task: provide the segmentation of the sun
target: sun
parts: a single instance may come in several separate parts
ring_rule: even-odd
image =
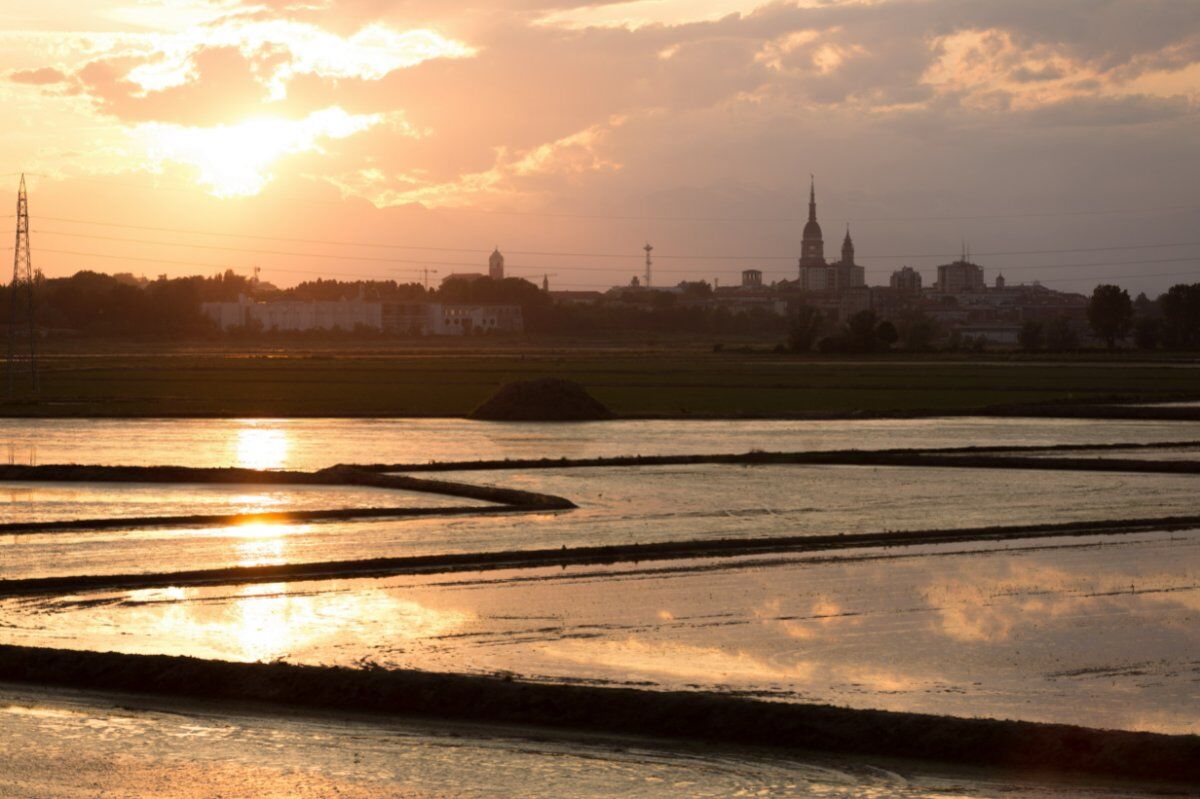
[[[252,196],[259,193],[272,179],[271,169],[283,156],[320,150],[322,141],[347,138],[376,124],[381,119],[380,115],[352,115],[337,107],[331,107],[298,119],[271,117],[251,118],[238,123],[208,127],[191,127],[159,123],[148,123],[137,127],[136,134],[143,139],[153,167],[160,168],[167,161],[191,166],[196,172],[196,182],[218,197]]]

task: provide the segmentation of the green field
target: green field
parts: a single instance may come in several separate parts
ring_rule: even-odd
[[[1200,364],[1158,362],[949,360],[939,359],[813,360],[773,354],[714,353],[705,351],[557,350],[496,351],[443,349],[408,352],[358,349],[301,352],[168,350],[48,353],[41,360],[41,391],[34,396],[19,382],[16,397],[0,406],[6,416],[460,416],[468,413],[500,385],[514,379],[554,375],[578,381],[619,414],[630,416],[785,416],[960,412],[991,406],[1052,401],[1094,401],[1115,398],[1171,399],[1200,395]]]

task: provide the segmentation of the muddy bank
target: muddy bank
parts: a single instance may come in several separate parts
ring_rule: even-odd
[[[1149,401],[1144,398],[1108,399],[1100,404],[1081,402],[1048,403],[1044,404],[992,405],[984,408],[975,415],[996,417],[1029,418],[1105,419],[1118,420],[1200,421],[1200,407],[1167,407],[1150,404],[1142,405],[1132,403],[1161,401],[1156,398]],[[1196,398],[1192,396],[1180,397],[1185,401]],[[1115,402],[1132,404],[1106,404]]]
[[[910,758],[1041,773],[1084,773],[1134,779],[1194,783],[1200,780],[1200,737],[1097,730],[1071,726],[777,703],[701,692],[651,692],[632,689],[526,683],[508,679],[410,671],[208,661],[185,657],[85,652],[0,645],[0,680],[52,686],[125,691],[206,699],[249,700],[304,707],[657,736],[706,742],[861,755]]]
[[[607,564],[613,563],[713,558],[950,543],[1127,534],[1200,528],[1200,515],[1126,520],[936,530],[739,539],[714,539],[584,547],[413,556],[240,567],[158,573],[87,575],[0,580],[0,596],[106,589],[112,590],[180,585],[232,585],[248,583],[378,577],[411,574]]]
[[[36,522],[18,522],[0,523],[0,535],[21,535],[166,527],[212,527],[267,523],[271,524],[394,518],[398,519],[441,516],[529,512],[538,508],[503,505],[499,506],[456,506],[429,508],[397,507],[355,508],[234,514],[205,514],[77,519]]]
[[[754,451],[738,454],[626,456],[574,459],[560,458],[489,460],[417,464],[380,464],[358,465],[356,469],[390,473],[519,469],[551,469],[716,464],[743,465],[854,465],[1083,471],[1191,474],[1200,473],[1200,461],[1179,460],[1157,461],[1139,459],[1058,457],[1054,458],[1022,457],[1022,453],[1104,449],[1096,446],[1066,445],[1060,447],[981,447],[934,449],[848,450],[789,452]],[[1144,445],[1140,446],[1197,446],[1200,442],[1184,442],[1165,445]],[[1112,445],[1112,449],[1133,448],[1123,445]]]
[[[989,455],[1084,451],[1106,451],[1200,448],[1200,439],[1163,442],[1067,444],[946,447],[933,448],[917,447],[870,450],[863,449],[810,451],[792,453],[753,451],[742,453],[731,453],[655,456],[614,456],[587,458],[558,458],[500,459],[465,461],[441,461],[405,464],[356,464],[353,468],[376,471],[413,473],[450,471],[645,465],[684,463],[691,458],[702,459],[694,462],[711,463],[726,462],[722,459],[740,459],[731,462],[762,462],[754,459],[789,455],[800,456],[811,454],[900,456],[917,454],[940,455]]]
[[[30,465],[0,465],[0,481],[75,482],[123,482],[165,484],[169,483],[192,484],[362,486],[441,494],[504,504],[543,508],[566,509],[575,507],[570,501],[560,497],[521,490],[421,478],[400,474],[384,474],[357,466],[341,465],[313,472],[170,466]]]
[[[569,510],[576,507],[570,500],[556,496],[512,489],[381,473],[348,466],[339,466],[314,472],[282,471],[264,471],[230,468],[197,468],[173,466],[142,467],[59,465],[32,466],[0,465],[0,481],[73,482],[178,484],[359,486],[439,494],[494,503],[489,506],[463,506],[432,508],[395,507],[349,508],[240,514],[204,514],[82,519],[39,522],[13,522],[0,524],[0,534],[23,534],[170,526],[221,526],[266,522],[298,522],[492,513]]]
[[[390,488],[439,494],[479,500],[531,510],[567,510],[577,507],[572,501],[561,497],[516,489],[413,477],[399,474],[387,474],[354,466],[336,466],[314,473],[351,485]]]

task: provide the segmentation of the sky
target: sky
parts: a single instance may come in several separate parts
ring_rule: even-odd
[[[765,280],[794,279],[812,175],[829,256],[837,253],[848,226],[871,285],[910,264],[932,283],[937,267],[968,249],[987,277],[1085,292],[1102,281],[1155,295],[1175,283],[1200,281],[1200,3],[1194,0],[638,0],[586,3],[563,0],[40,0],[3,3],[0,12],[0,185],[15,194],[20,173],[28,173],[34,265],[51,277],[86,269],[158,276],[261,270],[263,279],[284,286],[321,276],[435,282],[451,272],[483,271],[493,246],[506,254],[509,273],[549,281],[553,289],[605,288],[642,273],[645,243],[653,244],[655,285],[702,279],[731,285],[745,268],[763,269]]]

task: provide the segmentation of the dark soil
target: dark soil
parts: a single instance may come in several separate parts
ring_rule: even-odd
[[[614,419],[612,411],[590,395],[583,386],[573,381],[555,378],[542,378],[507,383],[492,396],[473,411],[469,418],[496,421],[581,421]]]
[[[523,724],[771,747],[795,751],[824,751],[860,755],[913,758],[1040,773],[1075,773],[1190,784],[1200,783],[1200,737],[1091,729],[1066,725],[952,717],[764,701],[703,692],[659,692],[622,688],[527,683],[510,679],[396,670],[209,661],[185,657],[87,652],[0,645],[0,680],[209,699],[253,700],[307,707],[511,724]]]

